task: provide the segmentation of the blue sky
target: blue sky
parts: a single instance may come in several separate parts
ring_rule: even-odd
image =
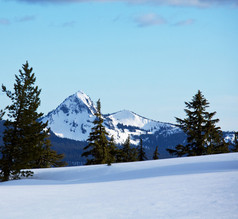
[[[223,1],[219,0],[124,0],[119,1],[111,0],[104,1],[76,0],[0,0],[0,68],[1,82],[11,90],[15,80],[14,76],[27,59],[33,68],[37,78],[37,84],[42,90],[40,111],[47,113],[58,106],[65,98],[79,90],[83,91],[90,96],[93,101],[101,99],[103,113],[111,113],[119,110],[126,109],[133,111],[143,116],[159,121],[175,123],[175,117],[184,118],[184,101],[190,101],[199,88],[210,103],[209,111],[217,111],[216,117],[220,119],[220,125],[223,130],[238,130],[238,14],[238,5],[236,0]],[[9,100],[0,92],[1,109],[5,107]]]

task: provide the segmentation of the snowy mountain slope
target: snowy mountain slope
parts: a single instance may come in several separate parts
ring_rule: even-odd
[[[44,122],[48,120],[49,127],[53,133],[51,136],[51,142],[57,152],[65,154],[64,160],[70,165],[77,165],[85,163],[85,158],[81,156],[84,147],[92,127],[95,116],[96,108],[91,99],[86,94],[80,91],[65,99],[56,109],[51,111],[42,119]],[[160,122],[148,119],[128,110],[123,110],[115,113],[103,115],[105,127],[110,136],[114,135],[114,138],[118,144],[123,143],[130,134],[132,144],[138,145],[139,141],[139,137],[143,139],[143,147],[145,148],[148,159],[152,159],[153,153],[157,145],[158,147],[160,158],[167,158],[172,156],[165,150],[168,148],[173,148],[179,144],[184,144],[186,141],[186,136],[182,130],[172,124]],[[229,139],[233,138],[235,132],[224,132],[224,135],[227,141],[232,142]]]
[[[117,143],[123,143],[129,135],[131,136],[132,140],[132,144],[138,144],[139,142],[139,137],[142,135],[151,135],[155,133],[156,132],[164,132],[166,129],[166,135],[175,134],[173,133],[181,132],[181,130],[177,127],[171,124],[167,123],[159,122],[140,116],[133,112],[127,110],[123,110],[115,113],[104,116],[105,120],[105,122],[104,123],[110,136],[113,135]]]
[[[96,107],[91,100],[87,95],[80,91],[65,99],[56,109],[48,113],[42,120],[44,122],[48,121],[48,125],[51,129],[57,136],[77,140],[81,140],[83,141],[87,139],[88,135],[91,130],[93,124],[92,123],[95,117],[94,115],[96,111]]]
[[[95,115],[96,110],[95,106],[91,100],[86,94],[80,91],[69,97],[54,110],[49,113],[43,119],[44,122],[48,120],[49,122],[49,126],[51,129],[57,136],[81,141],[86,141],[88,137],[92,127],[92,122],[95,118],[94,113]],[[166,123],[158,122],[145,118],[127,110],[123,110],[112,114],[103,115],[104,120],[104,124],[109,135],[109,137],[113,135],[117,143],[123,143],[130,134],[133,144],[137,144],[139,141],[138,139],[140,135],[145,134],[154,134],[155,132],[162,131],[167,135],[178,132],[181,132],[181,130],[175,126],[171,124]]]
[[[35,174],[31,179],[27,179],[5,182],[0,184],[0,192],[2,201],[0,205],[1,218],[83,218],[87,219],[94,218],[112,218],[116,219],[125,218],[129,219],[136,218],[166,218],[208,218],[226,218],[233,219],[237,218],[238,212],[238,153],[224,154],[194,157],[178,158],[139,162],[112,164],[112,166],[100,165],[74,167],[39,169],[34,170]]]

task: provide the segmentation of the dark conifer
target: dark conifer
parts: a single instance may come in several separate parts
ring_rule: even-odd
[[[125,162],[129,162],[130,152],[130,148],[131,150],[130,145],[130,136],[128,136],[128,137],[122,146],[122,150],[121,148],[122,154],[122,161]]]
[[[123,152],[122,147],[117,147],[116,152],[116,157],[115,155],[116,163],[124,162],[123,161]]]
[[[143,161],[148,159],[146,156],[145,149],[143,147],[143,142],[141,138],[140,139],[140,143],[138,149],[138,159],[139,161]]]
[[[122,161],[125,162],[130,162],[139,160],[137,158],[138,156],[137,149],[133,147],[131,147],[130,138],[130,136],[128,136],[128,137],[122,146]]]
[[[169,152],[178,156],[188,155],[189,156],[203,155],[207,154],[220,153],[228,152],[228,146],[225,142],[222,136],[222,132],[219,127],[216,127],[216,123],[219,122],[219,119],[213,119],[216,112],[209,113],[205,110],[209,107],[209,104],[202,94],[200,90],[193,98],[191,102],[185,102],[186,107],[185,111],[187,116],[185,119],[176,118],[177,122],[179,126],[187,135],[187,145],[177,145],[175,149],[168,149]]]
[[[235,132],[234,143],[233,144],[233,148],[230,150],[233,152],[238,152],[238,132]]]
[[[55,167],[62,167],[67,165],[67,163],[61,160],[64,158],[64,154],[57,154],[57,152],[51,149],[51,143],[49,139],[48,138],[45,142],[43,149],[44,149],[39,158],[35,163],[34,168],[48,168],[52,166]]]
[[[1,122],[3,115],[4,117],[5,112],[2,110],[0,110],[0,120]]]
[[[111,138],[108,143],[108,153],[107,164],[110,165],[112,164],[110,163],[115,163],[116,161],[116,157],[118,150],[116,146],[115,139],[114,141],[114,137],[112,134]]]
[[[189,149],[188,145],[184,145],[186,146],[180,144],[176,146],[175,149],[165,149],[172,155],[174,155],[178,157],[181,157],[188,154]]]
[[[84,148],[85,152],[81,155],[83,156],[88,157],[86,165],[93,164],[104,164],[108,162],[108,141],[106,136],[108,135],[103,124],[103,119],[101,113],[101,104],[99,99],[97,102],[97,108],[96,117],[93,123],[94,125],[87,141],[88,141],[88,145]]]
[[[4,144],[0,149],[2,156],[1,160],[3,180],[8,180],[11,175],[14,178],[19,178],[21,175],[26,176],[32,175],[33,171],[22,171],[22,169],[29,169],[41,166],[37,166],[37,162],[45,151],[45,146],[49,144],[49,129],[47,129],[47,123],[39,122],[40,117],[42,117],[43,113],[38,113],[37,110],[40,104],[40,100],[39,96],[41,91],[38,86],[34,86],[36,79],[35,74],[31,72],[34,69],[29,68],[28,61],[23,66],[23,70],[19,70],[19,75],[15,75],[14,92],[8,91],[4,85],[2,85],[3,92],[11,99],[12,103],[6,107],[8,118],[4,124],[5,128],[3,139]],[[52,160],[47,160],[48,165],[53,165]]]
[[[159,157],[158,147],[157,145],[153,154],[153,160],[155,160],[159,159],[158,155]]]

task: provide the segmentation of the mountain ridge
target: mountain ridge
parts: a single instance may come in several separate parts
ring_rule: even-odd
[[[81,156],[83,149],[87,144],[87,140],[92,127],[95,116],[96,108],[91,98],[82,91],[78,91],[68,97],[60,104],[41,119],[42,123],[48,121],[48,126],[51,130],[50,139],[54,150],[65,155],[64,161],[65,161],[71,166],[85,164],[85,158]],[[131,143],[135,148],[138,144],[141,137],[143,141],[143,146],[145,149],[148,159],[152,159],[153,153],[157,145],[158,146],[159,158],[168,158],[172,156],[165,150],[168,148],[174,149],[177,144],[186,144],[187,135],[178,127],[175,124],[158,121],[144,117],[132,111],[124,109],[113,113],[103,114],[104,124],[109,136],[113,135],[119,148],[130,134],[131,138]],[[227,142],[232,142],[234,139],[234,132],[223,132],[223,136]],[[4,129],[3,125],[4,121],[0,121],[0,144],[2,144],[2,134]]]
[[[81,141],[86,141],[93,126],[93,121],[95,118],[96,108],[93,102],[89,96],[82,91],[79,91],[74,94],[69,96],[54,110],[50,111],[47,115],[42,118],[43,123],[44,122],[48,121],[48,125],[51,129],[57,136]],[[114,136],[116,143],[121,144],[125,141],[129,134],[130,135],[132,144],[139,144],[138,136],[145,134],[152,134],[158,131],[162,128],[166,128],[168,131],[168,133],[173,132],[180,132],[181,130],[173,124],[156,121],[142,116],[129,110],[124,109],[113,113],[103,114],[104,124],[108,133],[109,133],[109,137]]]

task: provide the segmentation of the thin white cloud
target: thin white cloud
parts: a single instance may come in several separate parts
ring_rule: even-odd
[[[147,13],[149,14],[146,14],[139,16],[134,19],[134,23],[135,21],[139,27],[144,27],[157,25],[161,25],[166,23],[166,20],[160,16],[156,14],[152,13]]]
[[[37,18],[33,15],[29,16],[17,17],[16,20],[18,22],[26,22],[31,21],[36,19]]]
[[[9,19],[1,18],[0,19],[0,25],[10,25],[11,23]]]
[[[207,1],[199,0],[124,0],[135,4],[141,3],[139,4],[144,3],[144,4],[147,3],[156,5],[160,5],[177,6],[185,6],[202,7],[207,7],[208,5]]]
[[[76,21],[68,21],[70,22],[66,22],[62,24],[62,27],[73,27],[76,23]]]
[[[125,2],[135,4],[150,4],[159,5],[178,6],[183,6],[202,7],[207,7],[217,5],[233,5],[238,6],[238,1],[236,0],[14,0],[16,1],[32,3],[61,3],[88,2],[93,2],[91,1],[98,2]]]
[[[49,25],[50,27],[63,28],[70,27],[74,27],[76,23],[76,21],[67,21],[63,23],[57,23],[59,24],[52,23]]]
[[[10,19],[12,20],[4,18],[0,18],[0,25],[9,25],[16,22],[26,22],[30,21],[35,20],[35,16],[32,15],[30,16],[17,17],[14,19]]]
[[[188,19],[186,20],[180,21],[174,24],[176,26],[186,26],[191,25],[195,23],[195,20],[193,19]]]

